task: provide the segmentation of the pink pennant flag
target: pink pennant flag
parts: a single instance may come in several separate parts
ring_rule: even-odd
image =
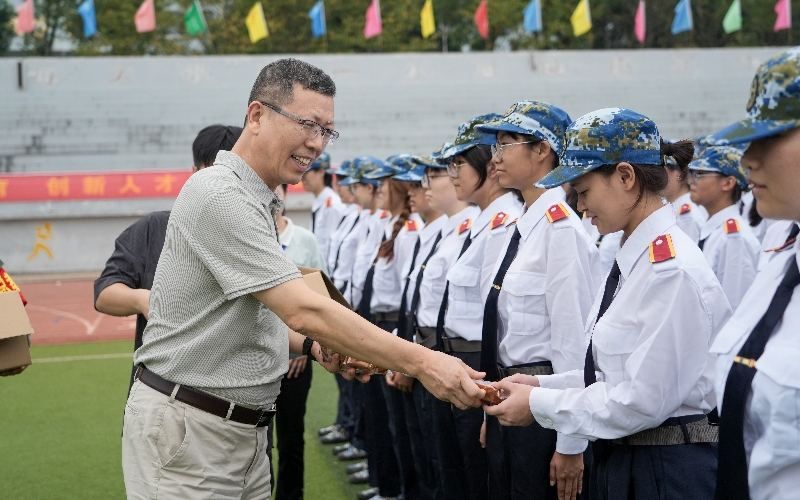
[[[370,38],[382,34],[382,25],[379,0],[372,0],[372,1],[366,12],[366,23],[364,29],[364,34],[365,38]]]
[[[774,32],[791,28],[791,7],[790,0],[780,0],[775,4],[774,10],[777,16],[774,26]]]
[[[19,34],[29,33],[34,31],[34,7],[33,0],[26,0],[16,8],[17,15],[16,32]]]
[[[156,22],[154,0],[144,0],[135,15],[135,23],[137,32],[142,33],[153,31],[156,27]]]
[[[644,43],[645,39],[646,31],[645,0],[640,0],[638,6],[635,17],[635,27],[634,29],[636,38],[640,43]]]

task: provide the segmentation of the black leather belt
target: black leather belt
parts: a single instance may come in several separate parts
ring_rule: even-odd
[[[371,312],[375,323],[388,322],[397,322],[399,318],[399,311],[393,311],[391,312]]]
[[[710,425],[705,414],[680,417],[671,417],[656,428],[647,429],[626,437],[606,441],[612,445],[645,446],[659,446],[698,443],[715,443],[719,441],[719,427]]]
[[[528,375],[552,375],[554,372],[550,361],[544,361],[538,362],[529,363],[507,367],[498,364],[498,370],[500,374],[501,378],[520,373]]]
[[[443,352],[448,353],[452,353],[456,352],[463,353],[472,353],[481,351],[481,341],[469,341],[462,338],[442,338]]]
[[[276,412],[275,403],[268,409],[250,409],[186,386],[173,383],[146,369],[143,365],[138,365],[135,378],[146,385],[167,396],[172,396],[175,389],[174,399],[211,414],[218,416],[224,420],[229,420],[244,424],[260,427],[268,426]]]

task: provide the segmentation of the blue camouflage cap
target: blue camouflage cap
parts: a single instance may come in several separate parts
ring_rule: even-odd
[[[425,156],[413,155],[412,160],[416,165],[422,165],[427,168],[445,168],[447,167],[436,161],[432,155],[423,155]]]
[[[440,168],[446,168],[446,161],[442,159],[443,152],[452,147],[452,143],[445,142],[439,149],[431,153],[430,157],[434,162],[438,163]]]
[[[566,144],[559,166],[534,185],[540,188],[550,188],[564,184],[604,165],[611,165],[623,162],[647,165],[664,165],[660,148],[661,138],[656,124],[646,116],[624,108],[606,108],[589,113],[579,118],[569,126],[566,132]]]
[[[377,157],[364,155],[354,159],[350,168],[350,175],[341,181],[340,185],[346,186],[358,183],[371,184],[375,185],[379,184],[379,178],[367,178],[366,176],[372,172],[380,170],[384,168],[384,162]]]
[[[410,154],[398,154],[388,157],[383,163],[382,168],[373,170],[364,175],[366,179],[377,180],[382,178],[395,176],[403,173],[410,169],[413,165]]]
[[[496,112],[477,116],[459,126],[458,134],[452,145],[442,151],[440,161],[446,161],[460,154],[477,145],[491,145],[496,142],[496,138],[494,134],[483,132],[477,129],[478,126],[500,117]]]
[[[330,155],[326,152],[323,151],[321,155],[309,166],[308,170],[320,169],[321,168],[327,170],[330,166]]]
[[[326,173],[337,175],[339,177],[346,177],[350,175],[352,171],[350,171],[352,163],[350,160],[344,160],[337,166],[331,166],[330,168],[326,169]]]
[[[718,172],[725,176],[733,176],[741,188],[746,191],[749,186],[747,180],[747,174],[745,169],[741,166],[740,161],[743,154],[742,150],[738,148],[730,146],[711,146],[702,151],[699,157],[691,162],[689,166],[689,170],[709,171]]]
[[[559,157],[563,153],[565,132],[572,120],[564,110],[550,104],[538,101],[525,100],[515,103],[503,116],[484,124],[477,126],[480,131],[496,135],[502,131],[518,134],[532,135],[542,140],[547,141]]]
[[[760,66],[751,85],[751,92],[747,107],[747,117],[714,134],[704,138],[702,142],[709,145],[720,145],[748,143],[758,139],[773,136],[800,126],[800,47],[796,47],[772,57]]]
[[[410,168],[392,177],[392,179],[395,179],[399,181],[412,182],[421,182],[424,175],[429,165],[416,161],[415,158],[421,158],[412,156],[410,158]]]

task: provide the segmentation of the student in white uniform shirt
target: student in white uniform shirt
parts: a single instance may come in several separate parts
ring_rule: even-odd
[[[471,224],[469,234],[446,275],[448,282],[441,307],[446,308],[445,313],[440,309],[437,324],[437,348],[460,359],[475,369],[480,365],[480,358],[483,306],[492,280],[491,272],[504,243],[508,223],[517,218],[522,210],[519,192],[513,192],[500,186],[491,152],[495,139],[494,135],[481,132],[476,127],[500,116],[493,113],[476,117],[461,125],[453,145],[444,151],[440,161],[445,162],[459,200],[476,204],[482,211]],[[446,498],[469,498],[475,500],[492,497],[491,488],[487,483],[488,465],[486,453],[478,441],[483,415],[480,409],[458,410],[447,404],[434,404],[437,428],[451,428],[455,425],[459,442],[453,443],[451,433],[438,434],[437,448],[440,452],[440,461]]]
[[[713,360],[707,352],[715,335],[732,313],[723,291],[696,244],[677,226],[672,206],[665,206],[660,195],[668,180],[663,158],[671,155],[684,171],[693,155],[692,142],[663,143],[655,123],[646,117],[627,109],[613,108],[591,112],[572,123],[566,132],[566,148],[560,166],[535,185],[546,189],[570,182],[579,194],[579,209],[586,211],[602,234],[624,230],[623,244],[588,316],[585,369],[547,376],[515,375],[495,385],[509,392],[509,398],[496,406],[484,406],[486,413],[496,415],[505,425],[529,425],[535,422],[568,435],[594,440],[591,494],[592,499],[641,499],[664,498],[709,499],[713,493],[716,464],[716,427],[709,425],[706,415],[717,405],[713,390]]]
[[[331,233],[335,230],[341,220],[344,207],[338,195],[332,190],[332,174],[325,172],[330,166],[330,155],[324,151],[311,165],[304,174],[301,181],[304,188],[315,195],[315,200],[312,206],[312,217],[310,229],[316,236],[322,255],[327,255],[329,247]]]
[[[794,244],[800,231],[800,224],[794,221],[788,220],[775,220],[766,231],[761,247],[762,251],[759,257],[758,273],[765,269],[773,257],[783,252],[794,252]]]
[[[709,218],[702,226],[698,244],[722,286],[733,310],[737,309],[744,294],[755,278],[760,250],[760,243],[753,234],[749,225],[739,214],[737,204],[743,191],[747,189],[746,174],[740,164],[741,150],[727,146],[706,148],[700,157],[690,164],[690,185],[692,200],[705,208],[709,214]]]
[[[669,178],[667,188],[661,193],[667,202],[671,203],[676,214],[677,225],[691,238],[696,242],[700,239],[700,230],[703,224],[708,218],[708,214],[704,208],[696,204],[692,201],[688,179],[688,175],[678,167],[674,160],[668,158],[667,163],[667,170]]]
[[[719,466],[716,500],[772,500],[797,498],[800,487],[800,354],[800,304],[797,241],[792,250],[776,252],[765,269],[759,273],[733,317],[721,331],[711,349],[712,355],[717,356],[715,382],[719,403],[720,421]],[[769,58],[759,69],[752,85],[747,118],[705,139],[717,144],[750,144],[742,159],[762,216],[778,220],[800,221],[800,176],[798,172],[800,147],[800,47]]]
[[[356,203],[355,196],[350,190],[350,186],[341,184],[350,174],[351,161],[347,160],[341,163],[338,167],[332,167],[326,171],[335,176],[337,183],[337,192],[343,204],[343,209],[340,220],[335,230],[331,233],[326,261],[329,271],[329,275],[333,280],[333,275],[341,259],[340,249],[345,237],[353,230],[359,218],[361,207]],[[343,291],[342,283],[336,285]]]
[[[558,107],[538,101],[522,101],[513,105],[503,117],[477,127],[481,131],[496,134],[497,142],[492,148],[500,186],[521,191],[525,201],[525,213],[511,224],[493,271],[493,284],[484,308],[480,371],[486,372],[488,380],[495,380],[517,373],[546,375],[582,369],[585,356],[584,320],[588,315],[601,276],[597,248],[584,229],[579,216],[567,205],[564,188],[540,189],[533,185],[556,167],[564,146],[563,137],[571,121],[567,113]],[[572,438],[535,424],[525,427],[512,427],[501,432],[496,417],[488,417],[485,438],[491,473],[506,489],[492,498],[526,499],[558,496],[560,500],[582,498],[578,486],[585,469],[583,453],[587,446],[587,440]]]

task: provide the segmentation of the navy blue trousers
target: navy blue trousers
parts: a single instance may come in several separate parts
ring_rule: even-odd
[[[337,415],[335,423],[345,429],[351,437],[355,424],[355,417],[353,408],[353,404],[351,386],[352,381],[347,381],[342,375],[337,373],[335,377],[339,391],[339,396],[337,410]]]
[[[365,424],[365,448],[369,455],[368,466],[370,485],[378,488],[382,496],[398,496],[402,491],[398,464],[393,445],[393,440],[389,426],[389,417],[386,400],[382,386],[386,384],[383,376],[373,376],[365,386],[364,420]]]

